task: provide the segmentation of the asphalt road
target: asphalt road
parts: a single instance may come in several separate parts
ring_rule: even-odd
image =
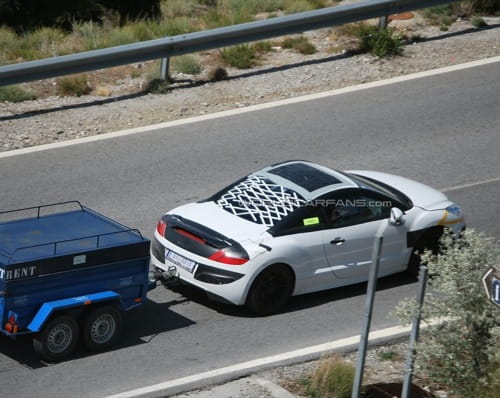
[[[205,197],[252,170],[284,159],[307,159],[339,169],[372,169],[400,174],[440,188],[481,181],[500,177],[500,63],[478,67],[336,96],[156,131],[0,159],[0,210],[76,199],[92,208],[142,230],[149,238],[160,214],[179,204]],[[364,284],[350,287],[294,298],[286,313],[266,318],[253,318],[244,309],[211,303],[195,291],[171,292],[160,286],[149,295],[152,301],[129,315],[122,343],[112,351],[90,356],[81,350],[66,362],[50,365],[40,362],[32,352],[29,338],[14,343],[0,335],[0,382],[3,396],[24,397],[95,397],[128,390],[241,362],[357,334],[360,328],[360,313],[364,300]],[[465,208],[468,225],[500,238],[499,196],[500,185],[498,181],[449,191],[449,196]],[[401,298],[415,294],[416,284],[399,275],[381,280],[376,299],[373,329],[391,326],[397,322],[387,315]]]

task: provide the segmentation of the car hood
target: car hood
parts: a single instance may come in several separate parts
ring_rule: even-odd
[[[198,203],[192,203],[181,206],[168,212],[168,214],[177,215],[200,224],[236,241],[242,242],[246,240],[258,240],[258,237],[267,231],[267,226],[255,223],[234,215],[218,206],[214,201]]]
[[[428,210],[435,210],[444,209],[452,203],[445,194],[433,188],[419,182],[403,177],[386,173],[362,170],[350,170],[349,173],[357,174],[363,176],[379,181],[393,187],[408,196],[415,206]]]

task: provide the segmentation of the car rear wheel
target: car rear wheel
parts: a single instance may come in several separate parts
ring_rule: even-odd
[[[253,283],[247,298],[246,305],[250,310],[259,315],[270,315],[278,312],[285,307],[293,291],[294,279],[292,273],[288,267],[284,265],[275,265],[269,267],[262,271]]]
[[[68,315],[60,315],[53,318],[43,327],[42,331],[33,338],[33,348],[42,358],[48,361],[55,361],[60,360],[72,353],[77,345],[79,334],[79,328],[76,319]]]
[[[107,306],[98,307],[89,313],[84,322],[83,335],[83,343],[86,348],[91,351],[98,351],[106,349],[114,343],[119,336],[121,331],[122,319],[120,311],[114,305],[105,305]]]

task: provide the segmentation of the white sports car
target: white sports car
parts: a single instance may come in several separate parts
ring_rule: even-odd
[[[158,223],[151,248],[152,264],[162,275],[173,274],[182,281],[196,286],[207,292],[209,297],[238,305],[245,304],[257,314],[264,315],[275,313],[283,308],[291,296],[367,281],[374,240],[377,231],[382,231],[384,236],[378,275],[383,276],[407,270],[415,276],[420,262],[415,251],[434,247],[446,226],[458,234],[465,226],[461,208],[452,202],[442,193],[430,187],[406,178],[374,171],[336,171],[307,161],[288,161],[267,167],[251,174],[225,188],[208,199],[178,207],[165,214]]]

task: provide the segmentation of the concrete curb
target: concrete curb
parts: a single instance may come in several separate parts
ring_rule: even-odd
[[[346,338],[285,353],[262,358],[185,377],[108,396],[107,398],[136,398],[165,397],[195,390],[206,388],[210,386],[224,384],[236,379],[252,375],[256,373],[278,367],[285,366],[318,359],[325,355],[336,353],[343,353],[356,350],[361,336],[357,335]],[[369,338],[369,345],[383,344],[409,335],[410,327],[397,326],[371,332]],[[422,325],[421,330],[425,329],[429,325]],[[440,321],[430,323],[435,324]]]

